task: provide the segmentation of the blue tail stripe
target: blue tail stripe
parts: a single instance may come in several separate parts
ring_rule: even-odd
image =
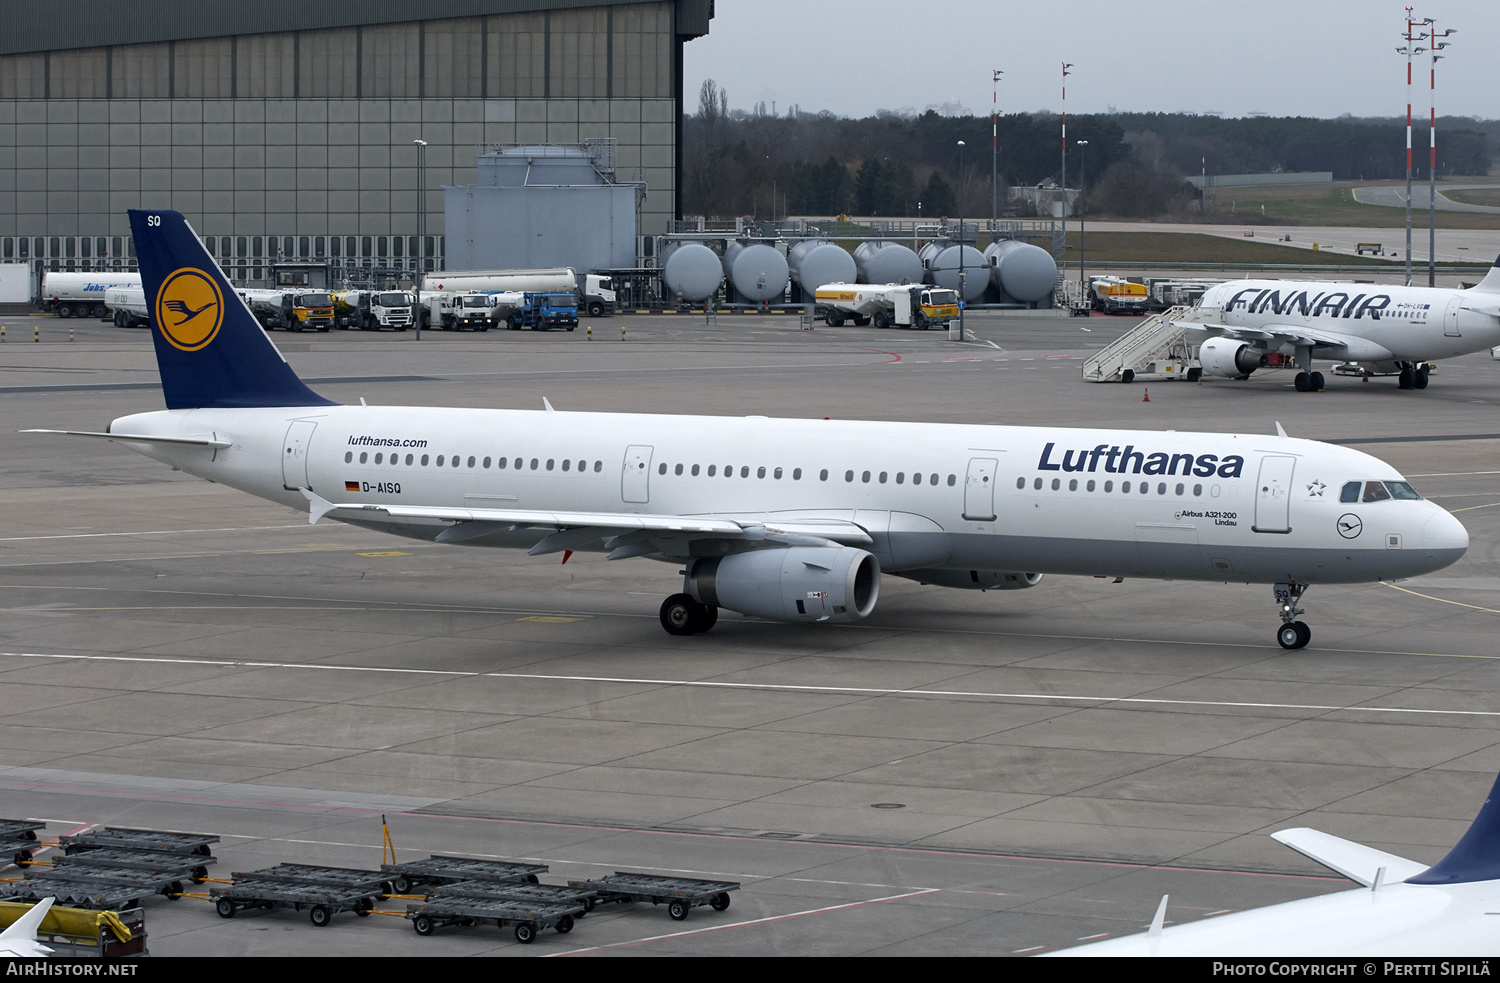
[[[129,214],[166,404],[168,409],[336,405],[306,387],[291,369],[182,216],[174,210],[130,210]]]
[[[1406,879],[1409,884],[1454,884],[1500,879],[1500,776],[1495,784],[1472,824],[1461,839],[1445,857],[1425,872]]]

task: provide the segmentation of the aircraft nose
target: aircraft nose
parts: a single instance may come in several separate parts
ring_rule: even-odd
[[[1469,547],[1469,537],[1467,531],[1458,519],[1444,510],[1438,509],[1425,524],[1423,530],[1423,546],[1427,551],[1451,556],[1450,562],[1457,560]]]

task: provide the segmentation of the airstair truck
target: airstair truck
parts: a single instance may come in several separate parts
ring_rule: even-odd
[[[918,284],[857,284],[835,283],[819,287],[815,293],[815,309],[820,309],[828,325],[838,327],[848,319],[861,326],[873,322],[875,327],[882,329],[894,326],[924,329],[944,326],[959,314],[957,291],[945,288]]]

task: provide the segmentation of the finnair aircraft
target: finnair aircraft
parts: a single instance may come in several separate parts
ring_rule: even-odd
[[[0,957],[9,958],[34,958],[51,956],[53,949],[37,941],[35,933],[56,899],[49,897],[35,904],[0,934]]]
[[[1168,898],[1164,897],[1148,932],[1053,952],[1048,956],[1206,956],[1223,957],[1290,956],[1493,957],[1496,951],[1495,913],[1500,910],[1500,783],[1498,779],[1470,828],[1446,857],[1432,867],[1308,828],[1288,829],[1271,834],[1274,838],[1362,886],[1352,890],[1204,919],[1178,926],[1163,928]]]
[[[1278,355],[1289,356],[1298,371],[1293,382],[1297,391],[1321,391],[1326,383],[1322,374],[1311,369],[1313,356],[1346,362],[1348,375],[1397,375],[1400,389],[1426,389],[1430,362],[1500,346],[1500,263],[1500,258],[1481,282],[1468,290],[1310,281],[1238,280],[1216,285],[1203,295],[1199,308],[1222,313],[1222,323],[1174,322],[1180,327],[1210,335],[1201,344],[1199,356],[1205,375],[1242,379],[1273,362]]]
[[[666,631],[683,636],[712,628],[719,608],[783,622],[853,621],[873,613],[883,573],[959,589],[999,590],[1031,588],[1047,573],[1274,584],[1281,646],[1300,649],[1311,637],[1296,602],[1311,584],[1368,582],[1432,572],[1459,559],[1469,536],[1456,518],[1424,499],[1391,466],[1358,451],[1284,436],[568,412],[338,405],[306,388],[254,320],[178,212],[132,210],[130,216],[146,290],[167,410],[126,415],[96,434],[189,473],[337,521],[429,542],[521,549],[539,555],[585,550],[669,562],[684,572],[683,590],[665,599],[659,616]]]

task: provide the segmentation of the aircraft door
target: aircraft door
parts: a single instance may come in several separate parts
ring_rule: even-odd
[[[631,445],[626,450],[622,472],[622,501],[629,503],[647,503],[649,499],[649,476],[654,447],[647,445]]]
[[[998,463],[997,459],[974,458],[970,460],[966,479],[963,518],[972,521],[990,521],[995,520],[994,497]]]
[[[316,427],[316,423],[305,421],[295,421],[290,426],[286,434],[282,459],[283,485],[288,491],[304,487],[311,489],[308,473],[308,451],[312,434]]]
[[[1462,302],[1459,298],[1453,298],[1448,302],[1444,315],[1444,334],[1448,337],[1460,337],[1459,318],[1459,312]]]
[[[1268,455],[1262,459],[1257,486],[1255,520],[1252,530],[1258,533],[1289,533],[1291,529],[1289,519],[1289,507],[1291,499],[1292,480],[1296,457],[1277,455]]]

